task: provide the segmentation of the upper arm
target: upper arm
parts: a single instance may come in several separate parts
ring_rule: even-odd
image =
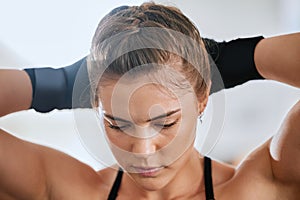
[[[270,144],[271,164],[273,172],[274,177],[280,181],[296,183],[300,184],[300,101],[298,101],[292,108],[289,112],[284,121],[277,135],[274,136]]]
[[[26,72],[21,70],[9,70],[1,69],[0,72],[0,117],[10,113],[30,108],[32,97],[32,87],[30,79]]]
[[[45,172],[45,168],[43,164],[42,158],[39,151],[39,146],[18,139],[8,134],[0,129],[0,199],[7,199],[4,197],[9,197],[17,199],[27,197],[31,199],[35,199],[37,198],[42,199],[41,197],[45,195],[47,190]]]
[[[265,78],[283,82],[300,88],[300,80],[299,76],[300,72],[300,33],[296,33],[283,35],[262,39],[257,45],[255,49],[254,55],[254,59],[257,69],[261,75]]]
[[[5,132],[0,129],[0,199],[5,199],[9,197],[17,199],[46,199],[50,197],[54,199],[82,199],[81,196],[99,196],[98,191],[101,186],[101,182],[97,174],[92,168],[65,154],[56,150],[46,147],[21,140]]]

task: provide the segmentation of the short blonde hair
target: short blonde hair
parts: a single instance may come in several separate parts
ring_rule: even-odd
[[[155,63],[159,64],[172,66],[172,62],[181,62],[181,68],[176,70],[182,73],[191,84],[199,99],[205,94],[209,88],[210,78],[210,66],[207,53],[199,32],[195,25],[176,7],[157,4],[151,2],[144,3],[140,6],[123,6],[113,10],[101,20],[96,31],[92,41],[91,56],[93,64],[89,64],[88,67],[92,92],[92,102],[97,102],[97,89],[101,70],[102,81],[112,79],[115,77],[119,77],[128,72],[134,69],[138,66]],[[143,70],[154,70],[150,67],[147,69],[143,68]],[[187,41],[183,36],[189,38]],[[128,52],[123,50],[128,48]]]

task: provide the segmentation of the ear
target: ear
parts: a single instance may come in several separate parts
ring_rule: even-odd
[[[199,115],[204,111],[207,105],[209,94],[209,92],[206,92],[206,93],[202,95],[200,99],[198,101],[198,111]]]
[[[210,82],[204,94],[199,98],[198,99],[198,110],[199,116],[204,111],[207,105],[210,92],[210,90],[211,82]]]
[[[90,101],[93,109],[97,109],[99,106],[99,98],[97,94],[95,94],[93,98],[92,97]]]

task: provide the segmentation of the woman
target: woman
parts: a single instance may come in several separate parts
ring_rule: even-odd
[[[206,199],[297,199],[300,195],[300,160],[299,137],[300,103],[296,104],[289,113],[279,133],[248,156],[238,169],[219,163],[201,155],[193,148],[197,119],[205,109],[210,89],[210,63],[198,31],[192,23],[177,8],[148,3],[128,8],[102,19],[94,36],[90,57],[88,62],[93,104],[103,122],[105,132],[112,152],[118,162],[117,170],[113,167],[96,172],[78,161],[54,150],[19,140],[2,131],[0,135],[0,199]],[[285,80],[299,87],[299,80],[289,79],[288,75]],[[293,73],[298,72],[295,66]]]

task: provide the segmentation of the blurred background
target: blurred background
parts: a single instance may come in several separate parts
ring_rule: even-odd
[[[12,0],[8,1],[0,0],[0,68],[16,69],[36,67],[59,67],[69,65],[88,54],[92,37],[99,21],[103,16],[116,6],[140,4],[145,1],[95,0],[76,1],[66,0],[56,0],[46,1],[30,0],[24,1]],[[252,81],[245,84],[212,96],[212,99],[220,97],[225,108],[222,125],[218,132],[213,137],[205,134],[210,127],[213,102],[209,105],[203,119],[203,123],[199,125],[199,142],[196,142],[196,148],[214,158],[229,163],[237,164],[253,149],[275,134],[288,110],[300,97],[299,89],[272,81]],[[266,37],[300,31],[300,0],[225,0],[221,1],[211,0],[174,0],[172,1],[156,1],[179,7],[198,27],[202,36],[220,41],[262,35]],[[102,167],[101,163],[97,162],[81,143],[77,133],[72,110],[57,111],[43,114],[30,110],[11,114],[0,118],[0,127],[21,138],[55,148],[65,152],[88,164],[97,169]],[[208,148],[203,149],[205,141],[212,145]]]

